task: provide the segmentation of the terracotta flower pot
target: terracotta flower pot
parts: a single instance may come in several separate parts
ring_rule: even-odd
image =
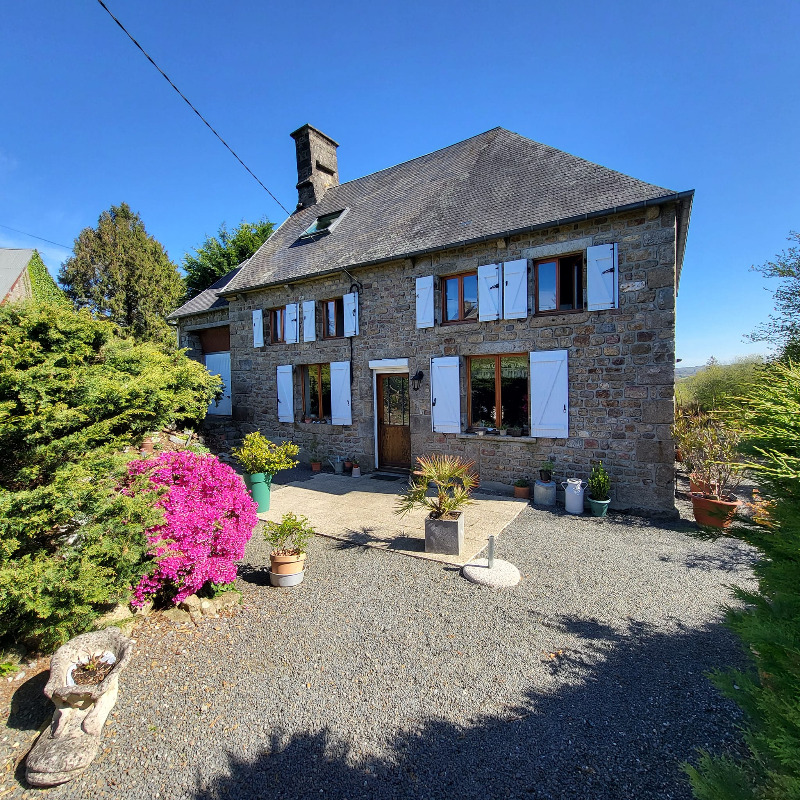
[[[514,497],[521,499],[530,499],[530,486],[514,486]]]
[[[270,570],[273,574],[280,575],[292,575],[303,571],[306,558],[306,552],[294,555],[284,555],[270,554]]]
[[[729,501],[712,499],[704,497],[702,493],[696,492],[691,494],[695,520],[699,525],[724,529],[729,527],[740,504],[738,500]]]
[[[707,494],[711,493],[711,487],[709,483],[701,478],[695,473],[691,473],[689,477],[690,493],[695,494],[693,493]]]
[[[312,461],[311,463],[311,467],[313,472],[320,472],[321,470],[321,462],[317,461]]]

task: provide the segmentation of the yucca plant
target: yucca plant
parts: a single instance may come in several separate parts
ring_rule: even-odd
[[[472,503],[471,494],[478,485],[478,477],[472,470],[474,463],[454,456],[433,454],[435,455],[417,457],[417,468],[414,473],[414,477],[405,491],[398,499],[395,506],[395,513],[402,516],[417,508],[427,509],[431,518],[438,519],[459,511]],[[436,485],[436,495],[427,496],[431,482]]]

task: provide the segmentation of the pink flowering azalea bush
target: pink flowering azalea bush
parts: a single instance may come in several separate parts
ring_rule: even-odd
[[[184,451],[162,453],[155,458],[132,461],[128,467],[129,476],[148,475],[152,491],[160,492],[156,505],[164,511],[163,523],[147,529],[147,536],[152,546],[151,554],[155,559],[155,567],[135,586],[132,604],[139,607],[157,594],[177,592],[172,599],[175,604],[201,589],[207,582],[222,584],[234,581],[237,574],[236,563],[243,558],[246,545],[257,523],[256,506],[240,478],[231,467],[220,462],[215,456]]]

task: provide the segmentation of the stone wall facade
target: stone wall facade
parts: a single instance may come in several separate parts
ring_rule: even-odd
[[[412,456],[435,452],[457,454],[473,460],[482,480],[509,483],[522,476],[535,477],[541,461],[553,460],[557,479],[588,478],[592,464],[602,459],[612,478],[612,508],[674,513],[673,425],[676,239],[675,205],[663,205],[541,230],[491,242],[446,250],[427,256],[349,271],[358,280],[360,333],[356,337],[292,344],[253,346],[252,310],[276,308],[290,303],[339,297],[356,287],[345,273],[252,292],[231,301],[229,316],[231,335],[233,414],[243,432],[258,429],[274,439],[292,439],[306,451],[314,443],[322,456],[351,455],[359,458],[366,471],[376,463],[371,359],[407,358],[410,375],[421,369],[425,376],[421,390],[410,392]],[[415,278],[428,275],[447,276],[496,262],[584,251],[587,245],[617,243],[619,258],[619,308],[529,316],[524,319],[415,328]],[[467,356],[508,354],[557,349],[568,350],[569,402],[569,438],[480,437],[466,433],[440,434],[431,431],[430,358],[460,356],[462,431],[467,430]],[[351,361],[352,426],[277,422],[277,366],[325,363],[335,361]],[[300,420],[300,378],[295,374],[295,419]],[[437,281],[436,308],[440,319],[441,281]],[[321,305],[317,304],[317,337],[321,336]],[[534,285],[529,275],[529,301],[533,309]]]
[[[30,299],[33,297],[33,290],[28,270],[26,267],[21,273],[7,294],[3,302],[12,303]]]

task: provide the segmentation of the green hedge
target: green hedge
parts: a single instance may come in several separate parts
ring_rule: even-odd
[[[126,598],[130,586],[146,569],[146,543],[142,532],[159,518],[147,497],[119,492],[119,482],[144,433],[170,424],[181,425],[200,421],[220,382],[182,352],[168,354],[152,344],[138,344],[120,337],[114,325],[69,308],[28,302],[0,307],[0,480],[0,636],[44,646],[52,646],[87,628],[102,607]],[[128,455],[121,452],[128,446],[135,446]]]
[[[739,759],[702,754],[698,768],[686,767],[696,796],[702,800],[796,800],[800,797],[800,366],[774,364],[737,413],[746,431],[745,446],[753,458],[752,465],[768,497],[756,504],[753,522],[739,527],[736,532],[762,552],[755,568],[759,589],[754,592],[735,591],[745,606],[727,611],[727,621],[753,656],[753,669],[749,672],[733,671],[714,675],[715,683],[746,712],[747,724],[745,740],[750,757]]]

